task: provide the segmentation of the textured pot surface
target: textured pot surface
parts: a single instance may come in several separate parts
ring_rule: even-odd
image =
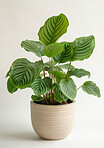
[[[31,102],[31,115],[32,125],[35,131],[41,138],[53,140],[63,139],[68,136],[71,131],[73,126],[74,118],[75,102],[73,102],[69,104],[59,105],[47,105],[37,104],[32,101]]]

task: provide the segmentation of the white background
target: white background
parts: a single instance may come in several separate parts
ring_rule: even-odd
[[[104,93],[103,95],[104,87],[104,0],[0,0],[0,148],[30,148],[36,147],[41,148],[55,147],[66,148],[92,148],[90,147],[99,148],[104,148]],[[72,41],[76,38],[82,36],[87,36],[93,34],[96,40],[96,46],[94,51],[92,55],[88,60],[73,62],[73,66],[84,68],[91,72],[91,80],[93,81],[100,87],[102,96],[103,97],[99,98],[88,95],[81,90],[79,90],[76,99],[76,118],[74,127],[72,133],[66,139],[58,141],[48,141],[40,139],[33,131],[31,124],[30,113],[30,99],[33,92],[29,89],[21,90],[18,91],[12,95],[7,92],[5,75],[9,68],[12,62],[16,59],[20,57],[25,57],[32,61],[40,60],[33,54],[27,52],[20,46],[21,40],[29,39],[38,40],[38,34],[39,29],[44,23],[47,18],[54,15],[60,15],[58,14],[63,13],[68,17],[70,24],[68,28],[68,32],[61,37],[59,41]],[[80,80],[78,78],[74,79],[78,87],[85,81],[88,79],[85,77]],[[43,61],[46,61],[45,57]]]

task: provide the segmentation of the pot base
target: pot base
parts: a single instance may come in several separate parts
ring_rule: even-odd
[[[32,125],[34,130],[42,139],[53,140],[59,140],[63,139],[69,135],[72,130],[74,120],[74,116],[75,102],[69,103],[71,104],[57,105],[49,105],[37,104],[32,101],[31,102],[31,115]]]

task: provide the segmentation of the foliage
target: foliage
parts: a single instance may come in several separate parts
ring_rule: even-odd
[[[69,22],[67,18],[64,14],[61,13],[60,15],[50,17],[40,29],[38,33],[39,39],[40,41],[29,40],[25,40],[21,42],[21,47],[25,49],[26,51],[31,52],[40,58],[40,60],[36,62],[30,62],[28,59],[24,58],[20,58],[14,61],[6,75],[8,78],[7,84],[7,88],[10,93],[15,93],[18,89],[31,88],[35,94],[31,96],[32,100],[39,103],[46,104],[64,104],[69,102],[68,100],[72,101],[76,98],[77,92],[77,88],[75,83],[73,79],[73,76],[80,78],[84,76],[88,76],[89,79],[90,75],[90,72],[81,68],[77,68],[70,64],[74,61],[81,61],[90,57],[94,49],[95,45],[95,39],[93,35],[82,37],[77,38],[72,42],[57,42],[57,41],[61,36],[67,32],[67,27],[69,26]],[[94,82],[90,81],[86,81],[83,85],[81,85],[82,90],[86,92],[88,94],[100,97],[100,90],[96,84]],[[47,56],[50,60],[45,63],[43,62],[44,56]]]

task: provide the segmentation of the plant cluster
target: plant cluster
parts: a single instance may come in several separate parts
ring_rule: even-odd
[[[18,90],[19,89],[32,88],[34,93],[31,97],[35,102],[45,104],[64,104],[72,102],[75,98],[77,94],[77,90],[76,85],[72,78],[74,76],[78,77],[76,78],[82,78],[80,77],[86,76],[90,77],[90,72],[81,68],[81,69],[75,68],[72,64],[73,61],[77,61],[77,60],[81,61],[89,58],[93,51],[95,46],[95,40],[93,35],[92,35],[85,37],[81,37],[76,39],[72,42],[57,42],[57,41],[61,36],[67,32],[67,28],[69,24],[67,17],[63,14],[62,13],[59,15],[50,17],[40,29],[38,33],[39,39],[41,41],[26,40],[21,42],[21,47],[25,49],[25,50],[29,52],[33,52],[34,54],[40,58],[40,60],[35,62],[30,62],[28,59],[24,58],[20,58],[14,61],[11,66],[10,69],[5,77],[9,77],[7,83],[7,88],[10,93],[12,93]],[[98,87],[94,82],[90,81],[86,81],[80,88],[87,93],[95,96],[100,97],[100,91]],[[43,61],[43,56],[47,56],[50,60],[45,63]],[[67,72],[64,71],[66,70]]]

